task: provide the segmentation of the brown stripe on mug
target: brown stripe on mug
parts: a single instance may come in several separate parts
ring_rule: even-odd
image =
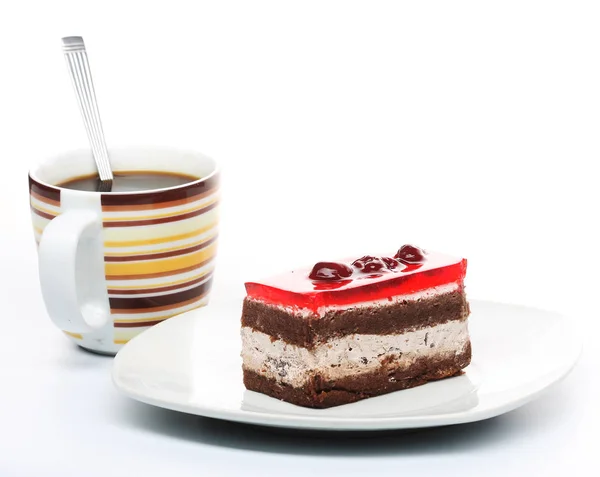
[[[57,215],[54,215],[43,212],[37,209],[33,206],[31,206],[31,208],[32,212],[39,216],[50,220],[54,219]]]
[[[142,319],[131,321],[115,321],[114,324],[115,328],[139,328],[151,326],[159,323],[175,316],[180,313],[174,313],[176,314],[171,314],[154,318]],[[200,303],[205,296],[205,295],[195,300],[194,303]],[[198,308],[196,307],[191,309]]]
[[[169,305],[158,306],[154,307],[147,308],[131,309],[123,308],[125,309],[111,309],[112,314],[130,314],[132,315],[149,313],[178,309],[194,303],[205,297],[208,293],[208,291],[204,293],[187,300]]]
[[[130,221],[104,221],[102,226],[107,228],[114,227],[125,227],[140,226],[161,224],[179,221],[198,216],[211,210],[218,206],[218,202],[215,202],[201,209],[183,214],[153,219]]]
[[[60,189],[43,184],[36,181],[29,175],[29,189],[38,195],[46,198],[60,203]]]
[[[122,297],[116,298],[115,297],[109,298],[110,306],[114,313],[117,309],[119,313],[136,312],[143,310],[147,310],[152,311],[154,308],[157,312],[165,307],[179,306],[187,301],[197,298],[205,294],[210,290],[212,283],[212,276],[209,279],[193,288],[179,292],[165,295],[146,297],[136,297],[126,298]]]
[[[108,295],[134,295],[154,293],[158,293],[175,290],[188,287],[206,280],[207,276],[211,275],[212,271],[206,274],[194,279],[189,281],[167,286],[143,289],[126,289],[122,290],[116,289],[108,289]]]
[[[103,205],[101,209],[105,212],[141,211],[148,210],[154,210],[175,207],[191,203],[198,201],[215,193],[216,189],[213,188],[195,196],[188,197],[184,199],[167,202],[161,202],[146,204],[134,204],[112,205]]]
[[[157,204],[157,203],[170,202],[196,197],[209,191],[216,191],[219,181],[219,173],[205,179],[199,179],[199,182],[194,182],[188,185],[162,191],[152,191],[147,193],[129,194],[120,194],[116,193],[102,194],[101,201],[102,206],[121,206],[126,203],[129,206],[134,205]]]
[[[38,194],[34,190],[30,190],[30,195],[34,198],[43,203],[57,207],[60,207],[60,201],[53,200]]]
[[[156,320],[151,321],[127,322],[115,322],[114,324],[115,328],[132,328],[145,327],[152,326],[170,318],[161,318]]]

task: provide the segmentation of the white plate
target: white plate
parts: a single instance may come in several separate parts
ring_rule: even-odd
[[[269,426],[331,430],[370,430],[427,427],[471,422],[497,416],[529,402],[571,370],[580,354],[581,342],[573,321],[555,313],[526,307],[473,300],[470,327],[474,359],[464,375],[439,381],[350,404],[322,410],[302,408],[245,389],[242,382],[239,329],[240,300],[230,300],[209,306],[168,320],[141,334],[124,347],[115,358],[112,380],[120,390],[130,397],[149,404],[187,413],[228,420]]]

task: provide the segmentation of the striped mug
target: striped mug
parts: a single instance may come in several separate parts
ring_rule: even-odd
[[[81,347],[104,354],[114,354],[128,341],[154,324],[181,313],[207,304],[214,267],[218,220],[218,191],[219,173],[214,160],[198,153],[164,148],[130,148],[109,150],[113,171],[149,171],[183,174],[199,178],[176,187],[132,192],[86,192],[56,186],[77,177],[95,173],[95,165],[90,151],[73,151],[42,162],[29,173],[30,202],[35,238],[38,245],[39,272],[42,295],[49,315],[56,325]]]

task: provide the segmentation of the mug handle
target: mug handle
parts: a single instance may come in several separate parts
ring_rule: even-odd
[[[59,215],[48,223],[43,232],[38,251],[39,275],[43,299],[51,319],[61,330],[72,333],[85,333],[100,329],[109,322],[110,308],[105,282],[101,235],[102,225],[99,214],[89,210],[68,210]]]

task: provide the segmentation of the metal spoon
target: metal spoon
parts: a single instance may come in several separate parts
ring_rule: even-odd
[[[86,50],[82,36],[62,37],[63,50],[79,106],[83,119],[95,162],[99,173],[100,181],[98,188],[98,192],[109,192],[112,188],[113,175],[110,163],[103,131]]]

